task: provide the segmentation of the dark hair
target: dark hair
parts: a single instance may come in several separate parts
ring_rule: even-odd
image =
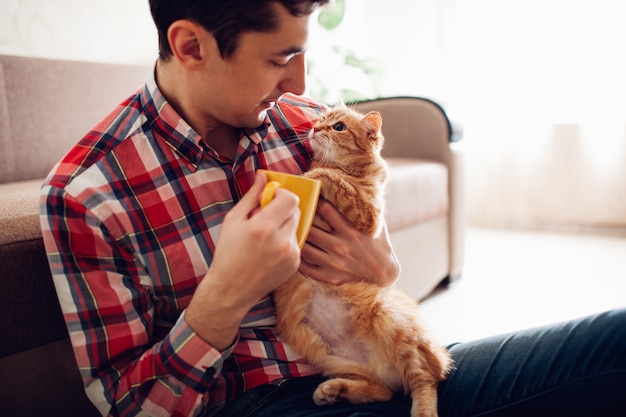
[[[240,34],[251,31],[262,32],[269,32],[277,28],[277,18],[272,3],[280,3],[294,16],[303,16],[311,13],[330,0],[149,0],[152,16],[157,28],[159,40],[159,55],[162,60],[168,60],[172,55],[171,47],[167,38],[167,32],[171,24],[177,20],[186,19],[196,22],[213,34],[217,42],[222,57],[227,58],[233,54],[237,47]]]

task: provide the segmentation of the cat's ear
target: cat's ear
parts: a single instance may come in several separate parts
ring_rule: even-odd
[[[382,124],[382,116],[377,111],[373,111],[366,114],[362,119],[362,123],[367,129],[369,134],[376,134],[380,133]]]

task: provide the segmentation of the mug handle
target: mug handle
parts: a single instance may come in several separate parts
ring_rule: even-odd
[[[262,193],[260,207],[263,208],[273,199],[276,191],[276,189],[280,187],[280,183],[276,181],[269,181],[264,188]]]

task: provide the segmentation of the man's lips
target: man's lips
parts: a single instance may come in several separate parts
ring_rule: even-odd
[[[280,95],[279,97],[273,98],[269,98],[263,101],[262,104],[265,105],[274,106],[276,103],[280,98]]]
[[[275,103],[276,105],[275,101],[264,101],[260,104],[262,108],[268,109],[274,107]]]

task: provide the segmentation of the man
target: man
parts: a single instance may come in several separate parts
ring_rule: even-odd
[[[294,236],[299,216],[296,196],[280,188],[267,208],[258,212],[259,195],[267,179],[254,171],[264,168],[300,173],[306,170],[312,154],[305,136],[324,108],[298,96],[305,91],[304,57],[311,13],[326,0],[167,1],[151,0],[151,9],[159,32],[160,56],[155,68],[155,79],[117,108],[74,147],[48,177],[42,191],[42,229],[53,276],[87,394],[103,415],[220,415],[224,416],[371,415],[408,415],[409,401],[399,398],[387,403],[356,406],[316,407],[309,398],[320,380],[314,369],[276,339],[270,293],[298,269],[313,278],[337,284],[346,280],[368,280],[384,286],[392,283],[400,272],[386,233],[374,240],[350,229],[333,207],[324,202],[317,209],[334,229],[329,233],[314,228],[301,252]],[[442,416],[517,410],[564,410],[564,401],[549,396],[551,392],[572,399],[571,379],[531,381],[539,364],[516,360],[527,344],[519,342],[504,350],[499,339],[451,347],[458,368],[440,390]],[[606,342],[624,341],[625,312],[616,312],[569,326],[594,332]],[[580,380],[588,380],[609,371],[617,384],[624,382],[624,346],[610,353],[611,362],[587,368]],[[553,328],[537,339],[536,350],[541,354],[557,353],[562,333]],[[578,358],[571,352],[553,363],[568,369]],[[593,339],[571,340],[584,354]],[[487,364],[500,358],[507,359],[492,372]],[[595,384],[608,394],[613,384]],[[516,380],[521,389],[506,389]],[[594,392],[584,398],[599,399]]]

